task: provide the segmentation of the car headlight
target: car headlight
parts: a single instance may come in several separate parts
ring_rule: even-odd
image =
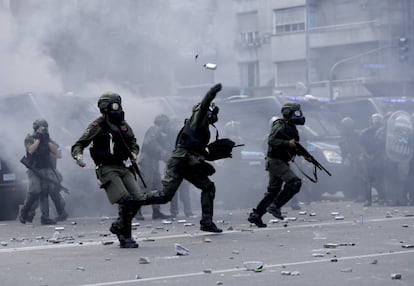
[[[334,151],[326,150],[325,151],[324,149],[323,154],[327,162],[337,164],[341,164],[342,162],[342,158],[340,154]]]

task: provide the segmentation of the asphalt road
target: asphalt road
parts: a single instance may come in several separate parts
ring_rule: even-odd
[[[171,223],[147,219],[134,228],[133,234],[140,245],[138,249],[120,249],[116,237],[110,234],[108,229],[113,219],[109,217],[93,218],[72,218],[55,226],[42,226],[37,219],[31,224],[23,225],[16,221],[0,221],[0,285],[163,285],[312,285],[399,285],[414,286],[414,207],[391,207],[375,206],[368,208],[353,202],[331,202],[325,201],[302,206],[302,212],[285,209],[290,220],[269,223],[267,228],[258,229],[246,221],[249,210],[217,210],[215,216],[218,225],[225,230],[222,234],[212,234],[199,231],[198,218],[189,219],[179,218]],[[175,242],[190,250],[189,255],[181,256],[176,255]],[[256,261],[263,265],[262,269],[246,270],[246,262]],[[273,218],[269,215],[265,215],[265,222]],[[400,273],[401,279],[391,277]]]

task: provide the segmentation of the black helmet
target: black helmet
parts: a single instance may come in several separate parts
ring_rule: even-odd
[[[122,109],[121,104],[121,97],[119,94],[113,93],[108,92],[101,95],[98,101],[98,107],[102,113],[110,109],[116,111],[120,109]]]
[[[156,116],[154,120],[154,124],[158,126],[162,126],[166,125],[170,121],[168,116],[164,114],[160,114]]]
[[[35,132],[38,128],[42,126],[43,127],[47,129],[48,127],[48,122],[44,119],[38,119],[33,122],[33,128]]]
[[[281,110],[281,114],[282,114],[284,118],[289,119],[295,124],[298,125],[304,125],[305,121],[305,117],[303,117],[303,113],[302,113],[300,104],[293,102],[286,102],[283,106]]]

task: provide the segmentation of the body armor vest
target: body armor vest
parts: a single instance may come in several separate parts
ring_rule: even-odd
[[[196,130],[190,128],[190,121],[186,119],[184,127],[180,131],[177,137],[176,143],[176,147],[194,151],[201,154],[206,153],[205,148],[209,142],[210,138],[209,126],[196,129]]]
[[[124,124],[119,128],[119,132],[112,131],[109,125],[105,122],[103,118],[97,121],[101,129],[101,134],[97,136],[93,139],[93,145],[90,149],[91,156],[97,166],[102,164],[107,165],[122,165],[123,161],[127,160],[129,156],[129,152],[125,145],[130,146],[131,144],[131,135],[129,130]],[[124,145],[123,139],[126,143]]]
[[[288,124],[282,119],[278,119],[272,124],[280,124],[276,131],[276,139],[289,140],[294,139],[295,141],[299,141],[299,136],[298,131],[295,125]],[[280,159],[287,162],[291,160],[297,153],[295,149],[292,149],[288,147],[282,146],[273,147],[269,145],[267,155],[267,157]]]
[[[33,154],[29,156],[33,165],[32,166],[37,169],[50,168],[52,168],[50,151],[49,148],[48,144],[44,142],[40,143],[37,149]]]

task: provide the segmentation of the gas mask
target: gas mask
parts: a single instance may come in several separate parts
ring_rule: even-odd
[[[118,94],[112,93],[106,93],[101,96],[98,102],[98,107],[102,113],[106,115],[110,123],[117,125],[121,125],[124,120],[124,112],[122,109],[121,102],[121,98]]]
[[[212,104],[207,112],[207,116],[208,122],[209,124],[213,124],[217,122],[218,120],[218,116],[219,108],[213,104]]]
[[[290,119],[293,124],[298,125],[304,125],[305,123],[305,118],[301,110],[294,110]]]
[[[305,123],[305,118],[302,113],[300,104],[292,102],[286,102],[283,106],[281,110],[281,112],[284,118],[289,119],[293,124],[298,125],[304,125]]]

